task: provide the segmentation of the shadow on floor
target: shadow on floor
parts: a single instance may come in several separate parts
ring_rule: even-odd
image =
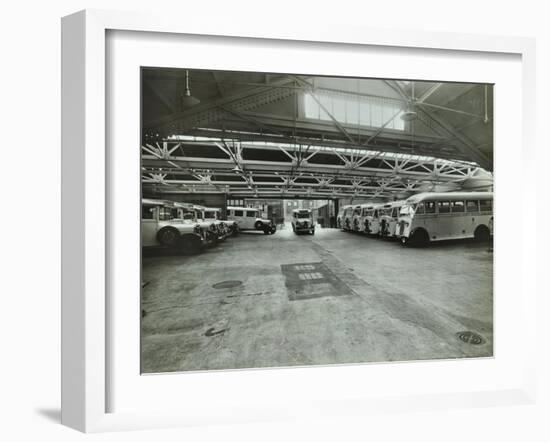
[[[36,414],[37,414],[50,421],[56,423],[61,423],[61,410],[58,408],[38,408],[40,409],[35,409]]]

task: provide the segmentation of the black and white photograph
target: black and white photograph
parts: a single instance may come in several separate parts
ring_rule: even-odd
[[[157,373],[478,358],[493,357],[493,84],[437,81],[433,79],[356,78],[299,73],[280,73],[141,67],[141,374]]]

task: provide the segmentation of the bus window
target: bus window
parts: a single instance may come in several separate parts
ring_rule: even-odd
[[[448,201],[439,201],[438,204],[438,211],[440,214],[449,213],[450,211],[450,202]]]
[[[142,219],[154,219],[154,215],[155,209],[154,207],[146,206],[142,206]]]
[[[480,211],[484,212],[488,211],[492,211],[492,200],[481,200],[479,201],[480,205]]]
[[[235,210],[234,212],[234,216],[238,217],[242,217],[244,212],[241,210]]]
[[[246,216],[249,217],[256,217],[256,212],[254,211],[246,211]]]
[[[478,201],[474,201],[471,200],[467,201],[466,202],[466,211],[470,213],[474,212],[478,212]]]
[[[415,211],[415,214],[424,214],[424,202],[419,202],[421,203],[417,204]]]
[[[435,202],[431,201],[425,201],[424,204],[424,209],[426,214],[434,214],[435,212]]]
[[[465,208],[464,205],[464,201],[453,201],[451,207],[451,212],[456,213],[463,213]]]
[[[159,211],[159,221],[168,221],[172,220],[172,216],[171,209],[167,207],[161,207]]]

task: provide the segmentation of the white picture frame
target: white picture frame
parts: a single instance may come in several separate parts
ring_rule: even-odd
[[[534,135],[535,81],[535,43],[533,39],[412,31],[391,32],[387,30],[334,26],[329,30],[313,26],[285,29],[265,22],[236,27],[229,23],[211,22],[196,17],[183,27],[177,17],[157,16],[151,14],[88,10],[65,17],[62,22],[62,354],[62,423],[78,430],[88,432],[205,424],[221,422],[229,423],[316,416],[345,415],[368,413],[381,409],[387,412],[433,408],[458,408],[462,407],[533,403],[536,391],[534,339],[526,339],[526,348],[521,361],[525,368],[520,384],[485,391],[481,389],[464,393],[428,393],[424,395],[346,398],[318,401],[309,409],[289,404],[290,414],[285,407],[275,406],[252,414],[250,405],[238,408],[238,398],[233,399],[236,412],[230,416],[215,416],[199,410],[194,416],[167,411],[108,412],[110,350],[107,337],[110,317],[107,288],[109,284],[109,252],[108,206],[110,202],[108,181],[111,171],[106,149],[107,133],[106,34],[110,31],[136,31],[173,34],[247,38],[303,42],[336,43],[343,45],[367,45],[382,48],[425,49],[481,53],[513,54],[521,57],[522,87],[522,136],[520,154],[526,173],[536,156]],[[535,252],[534,240],[520,233],[522,244],[522,327],[524,335],[534,337],[536,310],[535,269],[526,264],[524,257]],[[521,197],[534,208],[535,192],[523,192]],[[294,376],[295,369],[288,369],[285,376]]]

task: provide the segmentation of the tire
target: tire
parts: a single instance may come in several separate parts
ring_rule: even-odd
[[[157,239],[159,243],[165,246],[172,247],[176,246],[180,238],[179,232],[176,228],[167,226],[161,229],[157,234]]]
[[[480,242],[488,242],[490,238],[490,232],[487,226],[483,225],[480,225],[475,229],[474,236],[475,241]]]
[[[258,230],[262,230],[263,226],[263,223],[261,221],[257,221],[254,225],[255,229]]]
[[[425,247],[429,244],[430,240],[429,236],[427,231],[423,229],[418,229],[413,232],[413,233],[408,242],[411,245],[417,247]]]

